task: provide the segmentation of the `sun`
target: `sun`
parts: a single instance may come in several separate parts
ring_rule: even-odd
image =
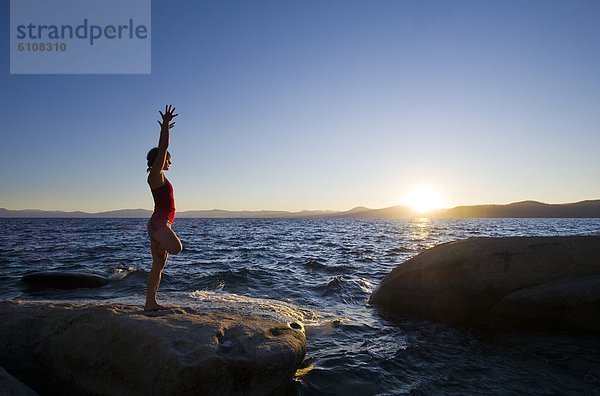
[[[410,189],[405,195],[402,201],[402,204],[407,206],[416,212],[421,213],[431,212],[432,210],[442,208],[444,204],[441,194],[437,189],[429,186],[420,186]]]

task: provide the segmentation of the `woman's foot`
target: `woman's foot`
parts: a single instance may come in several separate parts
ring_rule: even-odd
[[[166,310],[170,309],[170,307],[164,306],[157,303],[154,303],[150,304],[146,304],[144,308],[145,311],[153,311]]]

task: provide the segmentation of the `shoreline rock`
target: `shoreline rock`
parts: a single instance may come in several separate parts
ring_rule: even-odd
[[[385,277],[369,299],[370,303],[394,314],[411,315],[461,325],[481,324],[493,321],[501,321],[518,326],[531,326],[549,329],[567,328],[600,332],[600,243],[600,236],[569,236],[565,237],[528,237],[474,238],[438,245],[414,257],[399,265]]]
[[[186,307],[154,312],[144,312],[139,306],[12,301],[0,301],[0,364],[41,394],[53,393],[138,395],[213,394],[269,394],[289,384],[295,372],[301,365],[306,349],[306,338],[302,324],[272,320],[233,312],[204,312],[198,309]]]

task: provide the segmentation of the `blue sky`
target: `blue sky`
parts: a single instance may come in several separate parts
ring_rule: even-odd
[[[0,105],[3,117],[0,208],[96,211],[153,207],[146,181],[145,153],[158,142],[158,110],[171,102],[180,113],[170,141],[174,164],[167,175],[174,185],[178,210],[222,208],[233,210],[279,209],[284,210],[319,209],[346,210],[358,205],[381,207],[399,204],[407,191],[424,183],[438,189],[448,207],[460,204],[503,203],[531,199],[554,203],[600,198],[600,1],[325,1],[152,1],[152,73],[148,75],[9,75],[9,3],[3,1],[0,9],[5,22],[0,27],[4,43],[0,57]]]

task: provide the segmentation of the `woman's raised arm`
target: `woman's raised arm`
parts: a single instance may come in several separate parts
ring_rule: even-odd
[[[161,173],[166,160],[168,146],[169,146],[170,129],[176,124],[170,121],[179,114],[174,114],[175,109],[176,108],[170,105],[166,105],[164,115],[160,110],[159,113],[161,115],[162,121],[158,120],[157,121],[161,127],[157,156],[153,164],[150,172],[150,176],[155,176]]]

